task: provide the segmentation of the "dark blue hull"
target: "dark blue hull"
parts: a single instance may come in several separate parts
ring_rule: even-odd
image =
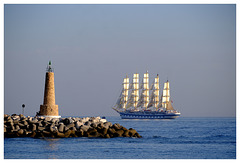
[[[158,112],[119,112],[120,115],[122,119],[174,119],[180,116],[180,113],[174,113]]]

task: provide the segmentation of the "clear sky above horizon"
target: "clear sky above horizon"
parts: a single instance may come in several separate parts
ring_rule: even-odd
[[[201,117],[232,117],[236,115],[236,5],[232,4],[212,5],[134,5],[23,5],[5,4],[4,9],[4,114],[20,114],[22,110],[21,105],[25,104],[25,114],[33,116],[39,110],[43,100],[46,66],[51,59],[55,74],[55,81],[56,103],[59,107],[59,113],[63,116],[115,116],[119,115],[110,108],[115,104],[122,88],[122,81],[127,73],[131,80],[134,72],[139,73],[141,80],[147,69],[150,76],[150,84],[158,73],[160,77],[161,90],[166,79],[170,81],[171,96],[174,108],[181,112],[182,116]]]

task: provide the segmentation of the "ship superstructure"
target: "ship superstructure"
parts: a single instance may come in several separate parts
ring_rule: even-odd
[[[159,74],[155,77],[153,82],[149,88],[149,74],[147,71],[143,76],[142,82],[139,84],[139,74],[134,72],[133,77],[131,84],[127,75],[123,80],[123,88],[117,101],[116,105],[112,108],[120,114],[121,118],[126,119],[172,119],[176,118],[180,116],[180,112],[179,112],[173,108],[172,103],[170,99],[170,88],[168,79],[164,84],[161,98],[160,95]]]

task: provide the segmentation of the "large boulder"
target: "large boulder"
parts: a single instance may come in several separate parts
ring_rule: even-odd
[[[101,122],[100,121],[97,125],[97,127],[102,128],[104,127],[103,123]]]
[[[103,123],[103,126],[108,129],[110,127],[112,127],[112,123],[110,122],[107,122]]]
[[[56,127],[53,123],[50,127],[50,131],[53,133],[56,133],[58,130],[57,125]]]
[[[25,131],[22,129],[21,129],[17,131],[17,133],[19,136],[23,136]]]
[[[20,116],[16,115],[11,118],[14,120],[20,120]]]
[[[56,137],[60,138],[64,138],[65,136],[65,134],[61,132],[57,132],[56,135]]]
[[[37,116],[38,120],[44,120],[46,118],[42,116],[38,116],[38,118]]]
[[[8,125],[12,123],[13,123],[13,119],[12,118],[8,118],[10,119],[7,119],[6,124]]]
[[[129,130],[123,130],[124,132],[122,136],[125,137],[130,137],[129,134]]]
[[[66,125],[69,129],[75,127],[75,124],[73,123],[69,123],[71,124]]]
[[[103,123],[107,122],[107,120],[105,119],[100,119],[99,121]]]
[[[13,120],[13,122],[15,125],[19,123],[19,120],[15,119],[17,120]]]
[[[31,137],[35,137],[36,136],[36,132],[34,130],[31,135],[28,136]]]
[[[125,131],[129,130],[128,129],[122,126],[121,129]]]
[[[27,117],[28,119],[28,121],[32,121],[33,119],[33,117]]]
[[[124,130],[117,130],[114,135],[116,137],[122,137],[122,136],[124,132]]]
[[[90,118],[89,117],[86,117],[82,118],[82,120],[83,124],[84,123],[88,121],[89,121]]]
[[[79,128],[85,132],[91,127],[84,125]]]
[[[32,135],[32,131],[27,131],[25,132],[26,136],[26,137],[30,137]]]
[[[35,119],[29,120],[29,123],[32,124],[38,123],[38,119],[37,118],[33,118]]]
[[[100,135],[96,129],[94,128],[89,128],[86,134],[88,138],[89,137],[99,137]]]
[[[99,125],[95,122],[93,122],[93,124],[92,122],[90,126],[93,128],[97,128],[97,125]]]
[[[45,121],[46,121],[50,122],[52,119],[52,117],[45,117]]]
[[[117,130],[121,129],[121,125],[117,123],[115,123],[112,127],[116,130]]]
[[[109,134],[105,134],[104,137],[105,138],[111,138]]]
[[[64,132],[68,131],[70,129],[66,126],[64,126]]]
[[[78,120],[75,124],[76,129],[79,130],[82,125],[85,125],[81,122],[79,121]]]
[[[62,133],[64,132],[64,129],[65,125],[63,123],[59,125],[58,131]]]
[[[17,125],[22,129],[23,129],[25,125],[19,122]]]
[[[8,127],[11,129],[9,130],[15,130],[15,126],[12,124],[11,123]]]
[[[137,132],[135,129],[130,128],[129,131],[129,136],[133,137]]]
[[[37,129],[37,128],[36,124],[32,124],[32,131],[36,131]]]
[[[134,137],[141,138],[143,136],[140,136],[140,134],[136,132],[134,136]]]
[[[57,124],[59,121],[59,119],[58,118],[54,118],[50,121],[53,123]]]
[[[84,125],[89,126],[92,124],[90,123],[92,122],[88,121],[84,123]]]
[[[43,137],[54,137],[53,133],[52,133],[49,131],[44,130],[42,131]]]
[[[65,124],[63,125],[67,125],[73,122],[70,118],[66,118],[61,121]]]
[[[84,133],[84,131],[80,129],[81,130],[79,130],[75,132],[78,137],[83,137]]]
[[[42,131],[45,130],[45,127],[40,127],[39,125],[38,130],[38,131]]]
[[[64,137],[67,137],[65,138],[69,137],[72,132],[73,131],[69,130],[64,133]]]
[[[25,119],[23,122],[22,120],[22,124],[25,126],[29,125],[28,124],[28,123]]]
[[[36,122],[36,125],[42,127],[43,126],[42,122],[44,121],[40,120],[39,120],[37,124]]]
[[[98,131],[104,135],[106,135],[108,131],[108,129],[103,127],[104,128],[102,128]]]
[[[114,128],[108,128],[107,134],[108,133],[110,135],[114,135],[116,131],[115,130]]]
[[[4,120],[8,118],[10,116],[8,114],[4,114]]]
[[[20,114],[19,116],[20,118],[24,118],[26,117],[22,114]]]
[[[70,137],[77,137],[76,132],[74,129],[69,130],[71,131],[69,138]]]

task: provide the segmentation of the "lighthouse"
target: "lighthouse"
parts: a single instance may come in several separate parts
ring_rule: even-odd
[[[43,105],[40,105],[40,110],[41,111],[37,112],[37,116],[43,116],[47,117],[60,118],[58,110],[58,105],[55,104],[55,93],[54,78],[54,74],[53,69],[51,65],[51,61],[50,60],[46,70],[45,84],[44,97]]]

